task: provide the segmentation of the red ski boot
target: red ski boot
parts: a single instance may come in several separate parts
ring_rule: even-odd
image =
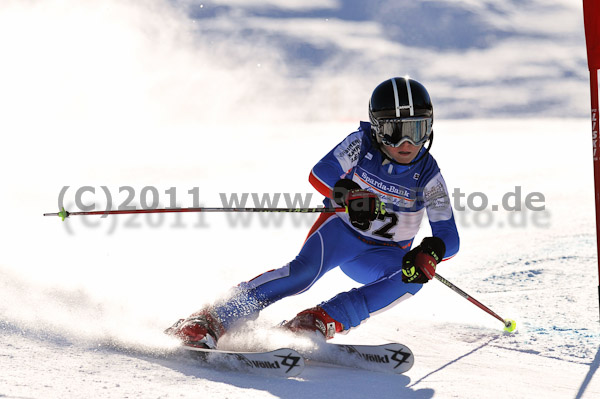
[[[296,315],[297,316],[288,322],[284,322],[283,327],[295,332],[313,331],[317,331],[323,335],[327,339],[333,338],[336,332],[342,332],[344,329],[343,325],[335,320],[325,312],[322,308],[317,306],[313,308],[305,310]]]
[[[177,322],[171,327],[164,332],[168,334],[173,335],[182,340],[183,344],[189,346],[208,349],[215,349],[219,338],[225,333],[225,329],[215,315],[205,309],[191,315],[186,319],[182,319]]]

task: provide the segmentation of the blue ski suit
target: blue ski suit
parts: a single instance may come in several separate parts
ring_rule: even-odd
[[[342,324],[345,330],[355,327],[372,315],[385,310],[416,294],[421,288],[422,284],[409,284],[402,282],[402,257],[410,250],[426,210],[433,235],[442,239],[446,247],[445,259],[455,256],[459,248],[459,238],[446,185],[434,158],[428,153],[417,163],[407,166],[389,162],[371,140],[369,122],[361,122],[359,129],[348,136],[315,165],[310,174],[309,181],[323,195],[330,197],[332,188],[340,178],[351,179],[365,189],[376,193],[388,210],[366,228],[358,229],[351,224],[347,213],[322,214],[315,223],[297,257],[285,266],[265,273],[249,281],[240,284],[229,298],[216,304],[213,308],[226,329],[239,320],[257,316],[259,311],[280,299],[306,291],[327,272],[339,266],[344,273],[364,286],[339,294],[320,305],[331,317]],[[329,197],[323,200],[326,206],[338,206]],[[417,160],[425,150],[421,149]]]

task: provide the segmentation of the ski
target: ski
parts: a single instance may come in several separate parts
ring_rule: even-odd
[[[392,343],[377,345],[354,345],[326,343],[310,353],[304,354],[308,362],[314,362],[381,372],[395,373],[399,374],[407,372],[414,365],[414,356],[411,350],[407,346],[397,343]]]
[[[414,365],[414,355],[408,347],[399,343],[392,343],[376,345],[351,345],[324,342],[309,350],[282,348],[270,351],[257,351],[249,352],[202,348],[185,345],[181,346],[182,350],[208,365],[221,367],[241,371],[246,371],[268,375],[287,377],[293,377],[301,374],[305,366],[305,361],[373,371],[395,373],[399,374],[407,372]],[[173,335],[174,329],[181,325],[182,319],[164,332],[169,335]]]
[[[245,371],[264,375],[284,377],[294,377],[299,375],[303,371],[305,364],[305,358],[293,349],[281,348],[273,351],[257,352],[243,352],[200,348],[182,345],[181,348],[194,358],[200,360],[208,365],[217,366],[239,371]]]

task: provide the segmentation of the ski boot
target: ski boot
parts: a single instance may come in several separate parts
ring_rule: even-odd
[[[166,334],[175,336],[181,340],[184,345],[200,348],[209,349],[215,349],[219,338],[225,333],[225,329],[215,315],[208,310],[204,309],[193,314],[186,319],[180,319],[172,326],[165,331]]]
[[[318,306],[313,308],[305,310],[297,314],[292,320],[284,322],[281,326],[295,332],[319,332],[327,340],[333,338],[336,332],[342,332],[344,329],[343,325],[335,320],[324,311],[321,307]]]

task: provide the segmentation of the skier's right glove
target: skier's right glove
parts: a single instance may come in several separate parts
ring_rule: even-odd
[[[340,205],[345,206],[351,222],[355,227],[360,228],[368,227],[369,223],[375,220],[381,214],[385,214],[385,207],[377,195],[369,191],[362,189],[358,184],[351,180],[347,179],[340,179],[334,187],[333,192],[334,201]]]
[[[439,237],[427,237],[422,240],[421,244],[409,251],[403,258],[402,273],[402,280],[406,283],[415,283],[422,284],[426,283],[434,277],[437,264],[442,260],[445,253],[445,244]]]

